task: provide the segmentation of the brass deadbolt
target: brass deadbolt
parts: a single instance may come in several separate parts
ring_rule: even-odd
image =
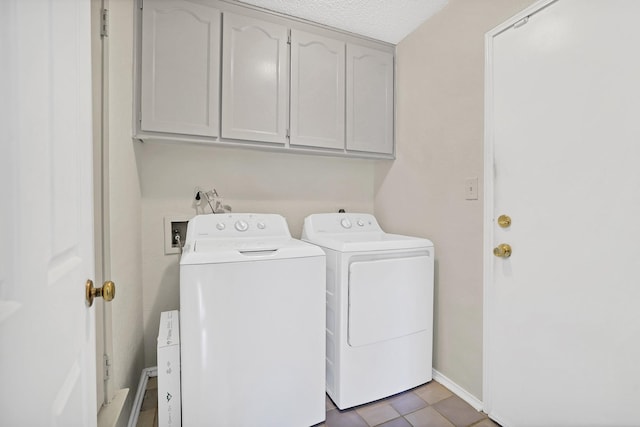
[[[494,248],[493,252],[496,257],[506,258],[510,257],[512,253],[512,249],[510,245],[505,243],[501,243],[503,244],[499,244],[496,248]]]
[[[104,281],[102,288],[94,288],[93,281],[89,279],[86,283],[85,288],[85,295],[86,301],[88,306],[91,307],[95,297],[101,297],[107,302],[112,301],[115,297],[115,283],[111,281]]]
[[[512,221],[510,217],[507,215],[500,215],[498,219],[498,225],[503,228],[506,228],[510,226]]]

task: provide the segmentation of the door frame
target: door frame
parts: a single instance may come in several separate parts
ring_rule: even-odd
[[[104,10],[108,10],[108,0],[92,0],[92,44],[95,49],[92,53],[93,94],[94,142],[94,223],[95,259],[95,277],[97,283],[102,283],[110,278],[109,246],[108,173],[108,101],[108,37],[102,35],[102,14]],[[99,300],[96,305],[96,342],[97,352],[96,356],[98,389],[98,396],[102,398],[98,403],[99,410],[104,406],[109,405],[113,397],[113,381],[107,372],[107,363],[105,359],[112,353],[111,318],[111,305]],[[113,370],[112,365],[108,369]]]
[[[104,246],[102,240],[104,226],[102,169],[103,161],[102,144],[103,140],[102,123],[103,108],[102,99],[103,41],[99,31],[101,14],[103,7],[103,0],[91,0],[91,4],[92,84],[93,133],[94,214],[95,283],[103,283],[105,275],[103,263]],[[98,411],[106,400],[104,382],[103,356],[105,352],[104,345],[104,305],[102,300],[96,300],[96,359],[97,405]]]
[[[494,189],[495,179],[493,120],[492,108],[493,104],[493,41],[495,37],[522,21],[548,7],[560,0],[540,0],[496,27],[485,34],[485,59],[484,122],[484,196],[483,241],[483,386],[482,399],[484,412],[491,415],[492,407],[492,374],[490,367],[492,338],[491,333],[491,325],[494,320],[492,316],[493,301],[494,261],[493,248],[495,244],[494,233],[495,223],[494,200]],[[501,422],[497,417],[496,421]]]
[[[98,284],[112,278],[111,266],[110,219],[110,169],[109,100],[110,86],[109,63],[110,59],[109,24],[110,0],[90,0],[92,17],[92,46],[93,112],[94,220],[95,279]],[[113,304],[105,304],[102,299],[96,301],[96,359],[98,399],[97,415],[98,427],[114,426],[125,416],[123,412],[130,388],[119,388],[114,379],[117,361],[113,349],[114,336],[113,319]],[[103,30],[102,12],[107,12],[106,26]],[[135,10],[138,6],[136,1],[132,1],[131,7]]]
[[[109,46],[108,27],[103,35],[102,18],[103,11],[109,12],[109,0],[91,0],[92,74],[93,141],[94,193],[94,240],[95,262],[95,282],[100,283],[111,279],[110,239],[109,154]],[[113,357],[113,329],[112,304],[107,304],[100,299],[95,301],[96,309],[96,366],[98,426],[114,426],[121,416],[129,392],[128,388],[116,389],[113,374],[115,367],[115,361]]]

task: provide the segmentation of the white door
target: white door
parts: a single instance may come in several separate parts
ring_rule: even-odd
[[[0,250],[0,424],[10,426],[91,426],[96,424],[95,324],[93,310],[86,306],[84,293],[85,281],[93,276],[92,170],[90,19],[90,0],[2,0],[0,4],[0,106],[0,135],[2,140],[0,158],[0,220],[4,237]]]
[[[633,0],[560,0],[542,3],[487,35],[487,98],[485,262],[485,410],[503,426],[640,426],[640,175],[640,28],[637,24],[640,2]],[[510,258],[496,257],[490,252],[504,242],[513,247]],[[512,224],[503,227],[498,224],[499,215],[509,215]]]

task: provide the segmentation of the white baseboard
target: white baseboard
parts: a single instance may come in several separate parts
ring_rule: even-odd
[[[128,427],[135,427],[137,423],[145,392],[147,384],[149,378],[157,376],[157,367],[152,367],[143,369],[142,372],[137,391],[133,404],[129,418]]]
[[[98,412],[97,421],[97,427],[115,427],[122,414],[122,411],[128,395],[129,389],[124,389],[117,390],[109,405],[103,405]]]
[[[433,369],[433,379],[447,388],[478,411],[482,411],[484,408],[483,402],[477,398],[469,392],[441,373],[435,369]]]

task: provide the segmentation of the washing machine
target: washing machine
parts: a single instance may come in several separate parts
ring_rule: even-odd
[[[351,213],[310,214],[304,221],[302,240],[321,246],[326,255],[326,390],[338,408],[344,409],[381,399],[428,382],[432,379],[434,249],[432,242],[428,239],[385,233],[372,215]]]
[[[182,395],[182,420],[184,426],[249,427],[262,426],[297,427],[314,425],[325,420],[325,254],[319,247],[291,238],[285,218],[274,214],[212,214],[196,216],[189,222],[180,265],[180,312]]]

